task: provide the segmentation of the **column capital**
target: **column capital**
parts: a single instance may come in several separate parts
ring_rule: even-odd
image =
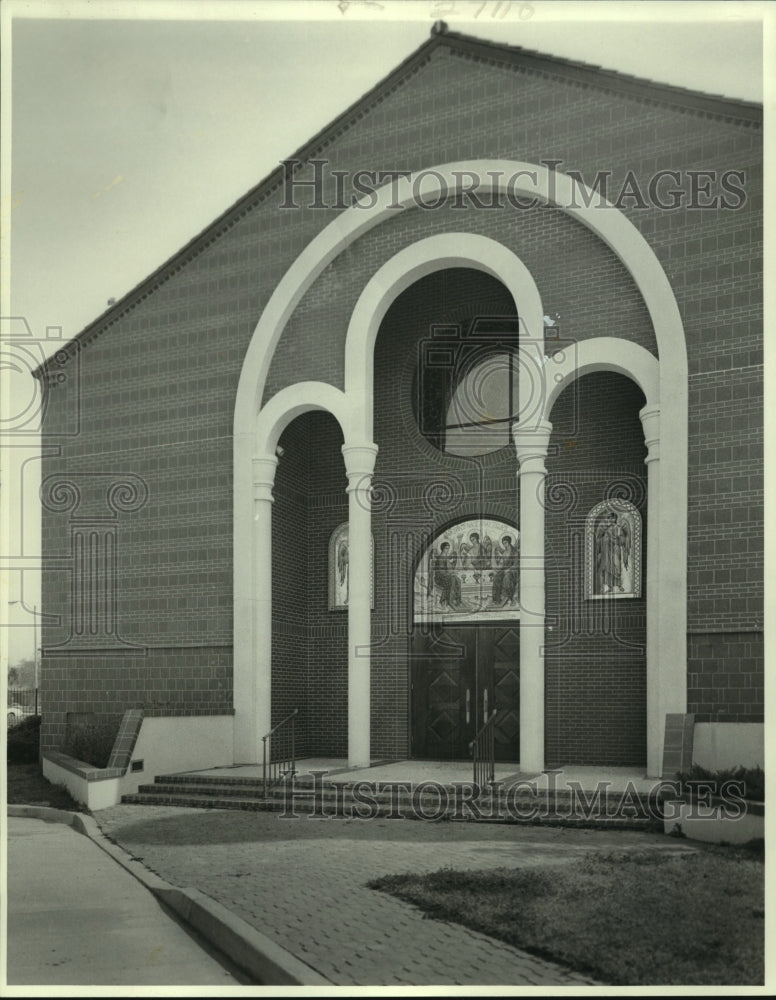
[[[540,421],[517,422],[512,424],[512,434],[516,450],[517,460],[520,465],[531,459],[538,459],[543,467],[543,461],[547,454],[553,425],[549,421],[539,420]]]
[[[648,405],[640,410],[639,415],[642,425],[644,431],[645,441],[648,451],[645,464],[659,460],[660,456],[660,406]]]
[[[273,488],[275,475],[278,464],[278,458],[274,455],[267,455],[253,458],[252,465],[253,499],[273,502]]]
[[[364,488],[369,487],[369,480],[373,474],[378,448],[374,443],[349,444],[342,444],[341,450],[345,461],[346,472],[349,482],[349,488],[355,488],[364,479]]]

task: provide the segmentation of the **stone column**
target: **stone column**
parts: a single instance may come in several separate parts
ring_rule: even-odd
[[[514,424],[512,428],[519,466],[520,540],[520,771],[525,772],[541,772],[544,768],[544,687],[545,681],[544,658],[545,616],[545,513],[544,498],[546,471],[545,463],[552,426],[551,422],[541,420]]]
[[[272,637],[272,521],[273,487],[278,458],[272,455],[252,459],[253,498],[251,607],[252,670],[235,676],[234,700],[236,712],[235,719],[235,761],[261,761],[261,737],[271,729],[271,659]]]
[[[647,644],[647,777],[657,777],[661,776],[666,707],[663,701],[660,664],[660,603],[659,580],[660,466],[660,411],[658,407],[644,407],[639,414],[642,423],[647,449],[647,522],[646,555],[647,577],[646,590],[647,612],[646,638]]]
[[[348,544],[349,548],[348,625],[348,763],[350,767],[367,766],[371,763],[370,748],[371,623],[371,581],[372,577],[371,512],[371,485],[377,449],[374,444],[346,445],[342,446],[348,480],[349,512]]]

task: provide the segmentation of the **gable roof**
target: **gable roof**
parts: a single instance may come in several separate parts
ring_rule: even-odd
[[[696,91],[637,77],[591,64],[550,55],[516,46],[486,41],[471,36],[449,31],[444,21],[437,21],[431,30],[431,37],[377,84],[286,159],[302,162],[319,154],[325,146],[346,131],[386,95],[402,85],[428,61],[436,50],[444,47],[454,55],[554,78],[578,86],[595,88],[652,105],[661,105],[695,114],[757,127],[762,125],[762,105]],[[61,358],[63,350],[70,356],[116,322],[155,289],[210,245],[283,183],[288,169],[281,164],[142,281],[92,321],[57,353]],[[43,362],[32,374],[43,380],[48,372],[48,362]]]
[[[435,27],[444,41],[452,51],[470,54],[491,62],[505,64],[559,79],[634,98],[652,104],[660,104],[716,117],[745,122],[758,123],[762,121],[762,105],[667,84],[607,69],[597,65],[550,55],[517,46],[486,41]]]

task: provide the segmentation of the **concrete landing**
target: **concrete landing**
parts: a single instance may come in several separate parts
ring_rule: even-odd
[[[346,759],[317,757],[300,759],[296,763],[298,778],[313,772],[327,771],[325,780],[347,781],[410,782],[415,786],[425,781],[432,781],[445,785],[472,780],[473,769],[471,761],[443,761],[409,760],[390,762],[375,762],[369,767],[349,768]],[[511,784],[517,781],[532,781],[539,793],[551,789],[562,791],[569,789],[571,783],[587,792],[595,790],[601,782],[608,782],[608,791],[622,792],[629,788],[639,794],[647,794],[659,785],[660,779],[646,777],[643,770],[625,767],[603,767],[569,766],[539,773],[521,773],[517,763],[495,763],[495,781]],[[244,764],[186,772],[190,776],[221,778],[262,778],[262,765]]]

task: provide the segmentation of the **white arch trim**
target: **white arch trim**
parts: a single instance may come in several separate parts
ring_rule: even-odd
[[[658,550],[652,565],[659,565],[660,657],[663,663],[660,717],[667,711],[684,712],[686,707],[687,397],[687,349],[680,315],[669,281],[649,244],[621,212],[563,174],[548,171],[546,167],[512,161],[482,160],[448,164],[423,171],[422,199],[432,201],[435,193],[510,191],[519,196],[534,197],[569,214],[603,240],[624,265],[642,296],[653,324],[659,354],[659,424],[672,430],[660,452],[659,508],[662,512]],[[250,668],[250,648],[238,623],[239,608],[246,610],[245,590],[252,578],[251,573],[238,573],[238,562],[244,566],[252,560],[250,547],[240,548],[251,529],[251,458],[266,456],[271,440],[259,437],[257,419],[272,358],[283,330],[296,305],[326,266],[358,237],[400,210],[416,207],[417,174],[377,191],[373,205],[359,204],[344,211],[317,235],[299,256],[276,287],[257,324],[242,367],[235,405],[234,432],[235,619],[235,673]],[[371,443],[372,351],[379,322],[372,318],[370,310],[383,316],[394,296],[418,278],[438,268],[423,249],[424,263],[409,248],[401,266],[395,260],[384,265],[379,281],[371,280],[361,295],[349,327],[346,348],[346,399],[346,444]],[[439,268],[462,263],[461,234],[453,254],[437,258]],[[513,291],[509,277],[499,270],[496,275]],[[575,197],[591,204],[581,207],[573,202]],[[526,315],[525,302],[519,302],[520,314]],[[489,270],[480,260],[478,269]]]
[[[375,342],[385,313],[399,294],[426,275],[446,268],[465,267],[484,272],[496,278],[506,287],[513,299],[520,319],[520,347],[525,350],[527,340],[533,336],[538,344],[543,336],[543,308],[538,289],[528,269],[513,252],[495,240],[480,235],[460,232],[435,235],[414,243],[400,251],[380,268],[367,283],[356,304],[348,328],[345,352],[345,390],[348,397],[359,401],[361,408],[361,425],[358,431],[365,440],[371,440],[373,433],[373,363]]]
[[[627,376],[635,381],[644,394],[647,407],[660,407],[660,366],[656,358],[640,345],[610,337],[599,337],[581,341],[570,348],[559,351],[548,358],[545,365],[545,380],[546,392],[543,419],[549,421],[552,409],[559,395],[570,383],[586,374],[598,371],[613,371]]]
[[[235,434],[234,449],[234,545],[233,555],[234,647],[234,760],[240,762],[259,761],[261,737],[269,731],[271,723],[271,637],[272,609],[271,552],[272,488],[277,464],[276,449],[283,430],[301,413],[318,410],[333,414],[347,440],[352,420],[347,399],[342,391],[326,383],[309,381],[296,384],[280,391],[265,405],[250,426]]]
[[[664,377],[686,397],[687,360],[681,318],[669,281],[650,246],[624,214],[593,191],[564,174],[548,170],[545,166],[510,160],[473,160],[435,166],[389,183],[338,216],[316,236],[294,262],[274,290],[255,329],[241,371],[235,409],[235,432],[258,413],[272,357],[285,325],[303,295],[333,259],[361,235],[401,210],[418,207],[418,194],[427,205],[439,194],[484,196],[496,191],[555,205],[598,235],[623,262],[641,293],[653,323],[660,360],[668,362]],[[580,206],[578,200],[591,204]]]
[[[315,410],[328,412],[335,417],[347,442],[352,436],[353,410],[345,393],[329,384],[316,381],[308,381],[294,384],[279,391],[262,408],[255,421],[256,458],[261,454],[274,456],[281,434],[292,420],[304,413]]]

